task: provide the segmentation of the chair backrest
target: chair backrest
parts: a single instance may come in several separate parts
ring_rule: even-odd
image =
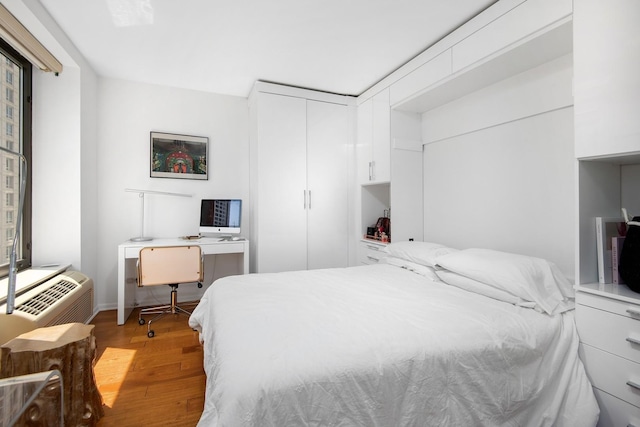
[[[203,281],[203,265],[201,252],[201,248],[196,245],[188,246],[146,247],[140,250],[138,264],[138,286],[147,286],[199,282]]]

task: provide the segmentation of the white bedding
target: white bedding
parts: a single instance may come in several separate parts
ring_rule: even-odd
[[[578,340],[572,311],[552,316],[478,295],[428,278],[393,265],[383,264],[350,268],[236,276],[219,279],[207,290],[188,323],[202,333],[207,379],[205,408],[198,426],[500,426],[594,426],[598,418],[598,408],[577,352]]]

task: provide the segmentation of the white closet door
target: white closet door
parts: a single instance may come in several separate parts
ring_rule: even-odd
[[[260,112],[258,124],[258,132],[260,136],[257,148],[258,152],[258,169],[250,172],[258,174],[258,197],[257,216],[259,243],[257,247],[257,272],[273,272],[306,269],[307,265],[306,252],[306,218],[305,201],[306,179],[306,100],[292,97],[268,94],[260,94],[257,107]]]
[[[336,267],[346,267],[348,263],[348,205],[347,182],[348,118],[346,106],[316,101],[307,101],[307,176],[310,204],[308,208],[307,247],[309,269]]]

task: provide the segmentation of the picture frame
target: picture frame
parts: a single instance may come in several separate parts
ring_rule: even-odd
[[[208,180],[208,160],[209,142],[207,137],[176,134],[154,131],[150,131],[150,176],[158,178],[192,179],[199,180]]]

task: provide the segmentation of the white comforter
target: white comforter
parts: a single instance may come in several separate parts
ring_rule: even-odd
[[[200,331],[205,351],[204,364],[207,376],[205,409],[198,426],[502,426],[595,426],[599,410],[577,352],[578,340],[572,312],[551,316],[474,294],[390,265],[226,277],[217,281],[207,290],[188,323]]]

